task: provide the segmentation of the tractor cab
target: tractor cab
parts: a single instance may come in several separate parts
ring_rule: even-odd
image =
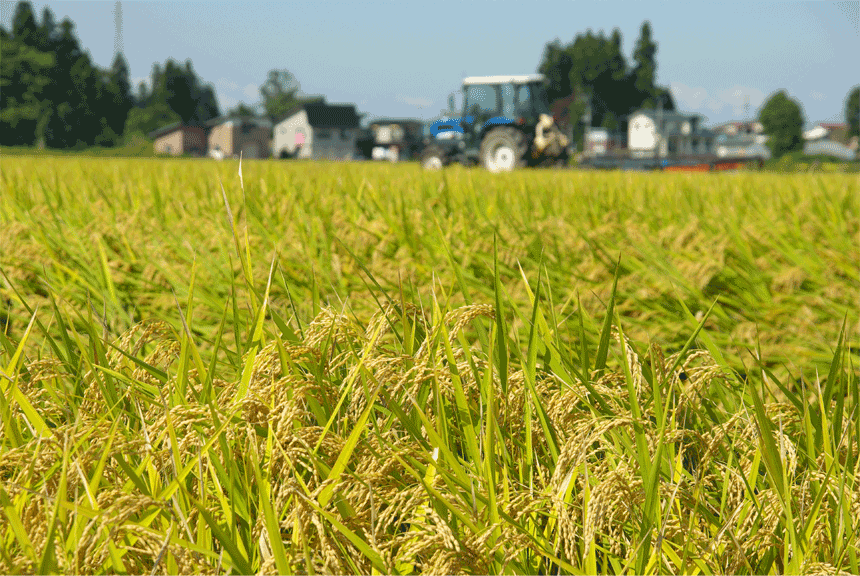
[[[430,170],[454,162],[471,165],[480,163],[493,172],[508,171],[528,163],[534,164],[542,161],[566,159],[567,140],[553,124],[546,95],[545,80],[542,75],[522,76],[494,76],[466,78],[463,82],[463,108],[459,116],[439,119],[430,126],[431,142],[422,156],[422,165]]]

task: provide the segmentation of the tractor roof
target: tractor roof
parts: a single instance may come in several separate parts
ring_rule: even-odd
[[[524,75],[508,76],[504,75],[496,76],[484,76],[468,77],[463,80],[463,85],[484,84],[501,84],[508,83],[521,84],[539,82],[545,81],[545,76],[541,74],[534,74],[532,75]]]

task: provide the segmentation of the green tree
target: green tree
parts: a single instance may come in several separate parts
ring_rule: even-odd
[[[37,49],[44,52],[54,52],[56,48],[55,43],[58,30],[54,16],[50,8],[45,7],[42,14],[42,20],[38,27],[34,44]]]
[[[220,113],[214,88],[210,85],[206,85],[198,92],[197,103],[195,114],[195,122],[201,125],[210,120],[219,116]]]
[[[12,36],[26,45],[36,47],[37,37],[39,32],[38,27],[33,11],[31,3],[26,1],[20,1],[16,7],[12,23]]]
[[[281,69],[279,70],[270,70],[267,79],[260,89],[262,100],[262,106],[265,116],[273,122],[280,120],[288,111],[300,103],[298,96],[299,83],[293,74],[289,70]]]
[[[570,96],[573,91],[571,84],[571,71],[573,63],[567,50],[558,39],[546,45],[542,61],[538,70],[547,77],[549,83],[547,95],[551,102]]]
[[[243,102],[239,102],[236,106],[229,110],[226,115],[229,117],[244,116],[249,116],[253,117],[257,116],[257,111]]]
[[[775,158],[789,152],[802,149],[802,128],[804,121],[800,105],[795,101],[789,98],[785,91],[780,91],[771,97],[765,104],[760,113],[759,120],[764,128],[764,132],[769,136],[768,144]]]
[[[4,37],[0,46],[0,143],[7,145],[18,145],[31,146],[44,136],[46,129],[45,115],[52,105],[45,95],[46,87],[52,82],[49,73],[54,63],[53,54],[42,52],[33,47],[27,45],[20,39],[8,36],[4,30]]]
[[[860,86],[855,86],[851,91],[848,96],[845,109],[846,123],[848,127],[848,137],[855,136],[860,136]]]
[[[656,84],[656,74],[657,64],[656,60],[657,44],[653,39],[650,23],[646,21],[641,26],[640,35],[636,43],[633,56],[635,63],[632,73],[632,80],[633,86],[641,99],[639,106],[646,108],[655,108],[658,102],[658,90]]]
[[[623,129],[621,118],[642,107],[655,107],[662,102],[664,110],[674,110],[674,102],[668,89],[655,85],[657,46],[653,39],[650,24],[645,22],[634,53],[635,65],[631,70],[623,53],[622,34],[616,27],[608,38],[603,32],[595,34],[590,30],[578,35],[566,46],[556,40],[546,45],[539,69],[549,80],[548,96],[554,108],[562,107],[567,111],[575,141],[581,140],[586,128],[581,119],[589,102],[591,103],[591,125],[609,127],[614,130]]]
[[[53,105],[47,112],[45,139],[48,146],[54,148],[84,147],[95,144],[97,140],[104,144],[107,140],[101,136],[107,123],[105,111],[109,109],[104,72],[93,65],[88,54],[83,51],[75,34],[73,22],[66,17],[59,26],[53,44],[55,48],[56,64],[51,72],[50,99]]]
[[[140,108],[135,107],[129,112],[123,134],[126,139],[141,135],[146,136],[151,132],[159,128],[176,123],[181,122],[181,118],[165,103],[161,102],[146,107]]]
[[[149,126],[151,120],[141,120],[156,118],[177,117],[181,123],[191,125],[201,125],[211,118],[217,117],[219,113],[214,91],[211,85],[204,85],[194,71],[192,62],[188,59],[183,67],[170,58],[163,67],[157,63],[154,64],[151,78],[152,90],[148,93],[141,87],[137,105],[144,108],[153,108],[153,114],[138,114],[134,124]],[[174,113],[165,115],[165,106]]]
[[[130,76],[127,63],[122,53],[118,53],[115,57],[108,76],[106,89],[110,100],[110,106],[106,116],[107,123],[113,133],[118,136],[122,134],[130,111],[134,104],[131,92]]]

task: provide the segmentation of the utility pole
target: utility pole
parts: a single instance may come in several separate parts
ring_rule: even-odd
[[[122,18],[122,7],[121,2],[117,0],[115,4],[114,12],[115,22],[114,54],[115,56],[123,51]]]

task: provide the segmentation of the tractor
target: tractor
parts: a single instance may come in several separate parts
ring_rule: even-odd
[[[545,89],[545,79],[543,75],[522,76],[502,76],[470,77],[463,80],[463,110],[460,117],[440,119],[430,126],[430,136],[420,157],[421,166],[428,170],[437,170],[456,162],[467,166],[481,165],[491,172],[504,172],[527,166],[567,164],[569,140],[555,124],[550,112]],[[452,96],[448,107],[454,108]]]

